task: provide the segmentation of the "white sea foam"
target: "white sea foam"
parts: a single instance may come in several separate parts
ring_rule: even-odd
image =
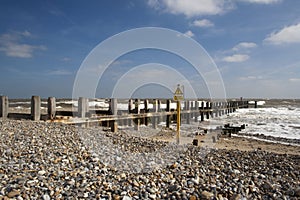
[[[247,124],[248,125],[245,130],[241,131],[246,133],[253,134],[263,134],[269,136],[281,137],[293,139],[300,139],[300,109],[290,109],[286,107],[279,107],[277,108],[257,108],[239,109],[234,113],[232,113],[228,116],[223,116],[224,122],[229,123],[235,125]]]
[[[260,106],[265,105],[266,102],[264,101],[257,101],[257,105]],[[247,103],[251,104],[255,104],[255,101],[250,101]]]

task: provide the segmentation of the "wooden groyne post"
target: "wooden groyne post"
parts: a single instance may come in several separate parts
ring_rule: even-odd
[[[7,96],[0,96],[0,116],[2,119],[6,119],[8,116],[8,111],[9,107],[8,98]]]
[[[135,112],[133,113],[137,114],[140,114],[140,99],[136,99],[135,102]],[[135,130],[139,130],[140,124],[140,118],[136,118],[135,120],[134,127]]]
[[[158,113],[159,107],[158,100],[154,99],[153,102],[153,110],[152,112],[154,113]],[[157,129],[158,125],[158,118],[159,117],[156,116],[152,117],[152,127],[155,129]]]
[[[201,109],[200,114],[201,120],[200,118],[201,122],[204,121],[204,103],[202,100],[201,105]]]
[[[199,112],[195,112],[194,115],[194,122],[198,122]],[[197,99],[195,102],[195,110],[198,111],[199,111],[199,103]]]
[[[148,113],[149,111],[149,101],[150,100],[146,99],[144,101],[144,113]],[[145,126],[148,126],[149,121],[147,120],[150,118],[146,117],[145,116],[144,121]]]
[[[114,98],[110,100],[110,110],[112,115],[116,116],[118,113],[117,103],[117,99]],[[109,121],[111,130],[111,132],[117,132],[118,130],[118,124],[116,120],[111,120],[113,121]]]
[[[89,112],[89,102],[87,98],[83,97],[79,97],[78,102],[78,117],[83,118],[87,117],[86,116],[86,113]]]
[[[134,108],[134,106],[133,99],[129,99],[128,104],[128,112],[129,114],[133,112]],[[129,118],[128,119],[128,126],[132,127],[130,126],[132,126],[132,122],[133,120]]]
[[[49,97],[47,103],[48,101],[48,111],[47,109],[48,115],[48,119],[53,120],[55,119],[56,115],[56,101],[55,97]]]
[[[40,96],[32,96],[31,101],[31,116],[32,120],[37,121],[39,121],[41,116],[41,101]]]
[[[166,120],[166,127],[169,128],[170,128],[171,120],[171,115],[169,115],[171,114],[167,115]],[[166,105],[167,103],[166,107],[166,111],[169,112],[171,111],[171,100],[167,100]]]
[[[186,111],[190,111],[190,101],[186,100],[184,103],[185,105],[185,109]],[[190,113],[186,113],[185,116],[187,125],[188,124],[190,124],[191,113],[190,115]]]

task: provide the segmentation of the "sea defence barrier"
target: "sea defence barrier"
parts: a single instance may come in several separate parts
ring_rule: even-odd
[[[162,121],[168,129],[172,123],[176,123],[177,115],[176,106],[176,101],[168,99],[97,99],[97,101],[101,101],[108,106],[104,107],[94,106],[89,104],[96,99],[81,97],[75,100],[76,104],[71,110],[57,110],[57,101],[55,97],[49,97],[47,100],[47,113],[41,113],[41,98],[38,96],[31,96],[30,113],[18,113],[10,112],[9,100],[7,96],[0,96],[0,118],[4,119],[8,118],[17,119],[30,119],[36,121],[42,120],[50,122],[58,122],[68,124],[77,124],[83,126],[89,126],[95,124],[110,128],[112,132],[116,132],[119,126],[134,126],[135,130],[139,130],[141,124],[148,126],[151,124],[153,128],[157,128]],[[237,100],[229,100],[225,101],[205,99],[188,99],[181,102],[181,119],[182,123],[190,124],[192,121],[199,122],[212,118],[228,114],[233,112],[237,109],[243,108],[247,108],[250,106],[249,101],[241,99]],[[256,108],[257,103],[253,104]]]

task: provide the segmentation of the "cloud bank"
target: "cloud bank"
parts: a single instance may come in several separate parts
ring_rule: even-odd
[[[31,38],[32,34],[27,31],[23,31],[25,32],[12,32],[0,35],[0,51],[4,52],[6,56],[12,57],[23,58],[29,58],[33,57],[33,55],[34,51],[39,50],[46,50],[46,47],[42,45],[32,45],[24,43],[22,43],[22,40],[26,38]]]
[[[300,43],[300,23],[298,24],[285,27],[277,32],[274,32],[269,35],[265,40],[265,42],[276,45],[286,44],[293,43]]]
[[[176,14],[182,14],[186,16],[187,17],[192,17],[206,15],[214,15],[221,14],[228,10],[232,8],[232,4],[228,1],[222,0],[164,0],[160,1],[156,0],[149,0],[148,5],[158,10],[162,10],[169,13]]]
[[[204,19],[200,20],[200,19],[198,20],[194,20],[191,25],[197,27],[213,27],[214,25],[210,20]]]
[[[231,56],[227,56],[223,58],[223,61],[228,62],[234,63],[235,62],[243,62],[249,59],[250,58],[249,55],[243,54],[235,54]]]

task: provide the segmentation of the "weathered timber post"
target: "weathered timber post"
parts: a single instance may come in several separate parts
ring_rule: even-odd
[[[146,99],[144,101],[144,109],[145,113],[148,113],[149,111],[149,101],[150,100]],[[148,126],[148,123],[149,117],[145,117],[144,119],[145,123],[145,126]]]
[[[201,117],[201,121],[204,121],[204,103],[202,100],[201,105],[201,112],[200,110]]]
[[[212,102],[212,109],[213,111],[211,112],[215,113],[211,116],[214,117],[212,116],[218,117],[219,107],[218,106],[218,102]]]
[[[154,116],[152,118],[152,126],[155,130],[158,126],[158,118],[160,117]],[[158,100],[154,99],[153,102],[153,112],[156,113],[158,112],[159,105],[158,104]]]
[[[55,119],[56,113],[56,101],[55,97],[48,97],[48,103],[47,107],[48,105],[48,111],[47,109],[48,113],[48,119],[53,120]]]
[[[129,99],[128,104],[128,113],[132,113],[134,109],[134,104],[132,99]],[[132,127],[130,126],[132,126],[132,122],[133,120],[129,118],[128,119],[128,126]]]
[[[135,102],[135,114],[140,114],[140,99],[136,99]],[[134,128],[135,130],[139,130],[140,126],[140,119],[138,118],[135,119]]]
[[[223,102],[219,102],[219,116],[222,116],[223,114]]]
[[[118,120],[114,120],[117,122],[119,128],[119,126],[124,126],[124,124],[123,119],[116,119]],[[117,115],[115,116],[122,116],[123,114],[122,115],[122,110],[117,110]]]
[[[226,102],[226,114],[230,114],[229,113],[230,102]]]
[[[194,114],[194,121],[197,122],[198,122],[199,110],[199,103],[197,99],[195,102],[195,108],[196,112]]]
[[[233,104],[233,112],[235,112],[238,105],[236,101],[234,101]]]
[[[9,105],[8,98],[7,96],[0,96],[0,116],[2,119],[6,119],[8,116]]]
[[[41,116],[41,100],[39,96],[32,96],[31,101],[31,116],[32,120],[37,121],[39,121]]]
[[[117,99],[113,98],[110,101],[110,108],[111,114],[115,117],[117,117],[118,113],[117,103]],[[117,120],[111,120],[110,122],[109,120],[111,131],[112,132],[117,132],[118,130],[118,124]]]
[[[83,97],[79,97],[78,102],[78,117],[83,118],[87,117],[86,116],[86,113],[89,112],[89,102],[87,98]]]
[[[162,101],[160,100],[158,100],[158,112],[161,113],[162,111]],[[157,120],[158,120],[157,123],[159,124],[163,121],[164,117],[163,115],[160,115]]]
[[[207,108],[206,114],[206,118],[209,119],[210,111],[209,112],[210,106],[209,107],[210,102],[208,100],[206,103],[206,110]]]
[[[123,122],[123,126],[126,126],[127,128],[128,124],[128,119],[124,119],[122,120]],[[125,110],[124,112],[123,110],[122,115],[125,113],[126,114]]]
[[[226,102],[222,102],[222,115],[226,114]]]
[[[190,112],[191,110],[189,117],[190,115],[190,119],[192,119],[194,116],[194,112],[193,112],[195,108],[195,102],[194,101],[190,101]]]
[[[187,111],[187,101],[186,100],[182,102],[184,103],[183,111]],[[183,114],[182,113],[181,119],[183,119],[187,121],[187,113]]]
[[[186,110],[190,112],[191,111],[190,107],[191,109],[191,102],[187,100],[186,102],[185,100]],[[190,124],[191,113],[190,115],[190,113],[186,113],[186,123],[189,124]]]
[[[166,127],[169,128],[170,128],[171,120],[171,116],[169,113],[166,118]],[[169,112],[171,111],[171,100],[167,100],[166,104],[167,102],[166,111]]]

